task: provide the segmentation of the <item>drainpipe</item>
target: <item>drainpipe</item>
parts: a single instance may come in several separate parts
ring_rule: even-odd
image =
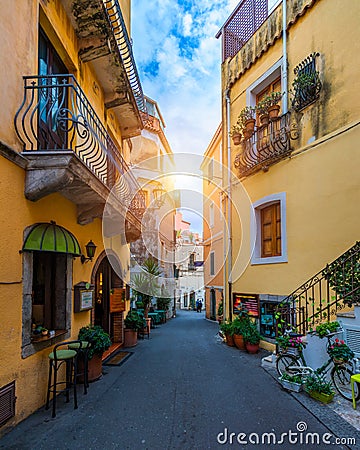
[[[230,320],[232,319],[231,300],[231,282],[232,260],[232,239],[231,230],[232,226],[231,215],[231,151],[230,128],[230,104],[229,89],[227,89],[225,93],[226,107],[227,137],[227,185],[225,190],[227,193],[227,230],[228,228],[227,241],[228,252],[227,259],[227,273],[224,269],[224,286],[225,290],[228,283],[229,315]],[[226,242],[224,238],[224,259],[226,257]],[[224,220],[224,237],[226,236],[226,223]],[[225,315],[225,309],[224,311],[224,317]],[[224,305],[225,307],[225,300]]]
[[[288,112],[288,87],[287,64],[287,36],[286,32],[287,22],[286,17],[287,19],[287,0],[283,0],[282,2],[283,26],[282,34],[283,52],[282,74],[283,84],[283,88],[286,94],[282,98],[282,109],[284,114]]]

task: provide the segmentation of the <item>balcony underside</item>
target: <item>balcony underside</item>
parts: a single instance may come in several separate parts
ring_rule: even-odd
[[[129,82],[127,73],[123,63],[112,27],[108,20],[106,10],[101,0],[64,0],[63,4],[79,39],[79,56],[82,62],[91,64],[104,92],[104,102],[107,109],[112,111],[117,118],[121,129],[122,137],[126,139],[140,134],[142,127],[142,122],[133,90]]]
[[[133,229],[135,234],[140,232],[140,222],[126,206],[114,195],[110,194],[110,189],[101,182],[89,169],[74,152],[66,151],[49,152],[35,151],[21,153],[27,160],[25,183],[25,196],[28,200],[37,201],[53,193],[59,193],[77,206],[77,222],[83,225],[91,222],[96,218],[102,218],[105,206],[107,204],[107,218],[108,224],[107,235],[116,234],[123,231],[121,225],[126,217],[126,228]]]

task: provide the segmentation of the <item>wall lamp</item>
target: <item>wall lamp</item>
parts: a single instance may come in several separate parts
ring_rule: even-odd
[[[87,257],[86,257],[83,255],[81,255],[81,263],[83,264],[89,261],[91,262],[94,256],[95,256],[95,252],[97,247],[91,240],[86,244],[85,249],[86,247],[86,253]]]

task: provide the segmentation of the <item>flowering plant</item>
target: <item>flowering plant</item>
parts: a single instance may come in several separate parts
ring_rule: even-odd
[[[288,335],[283,335],[276,338],[276,341],[279,346],[285,348],[296,348],[300,351],[304,348],[304,344],[300,336],[292,337]]]
[[[343,340],[335,339],[335,341],[333,344],[329,346],[328,351],[329,356],[330,356],[334,359],[348,361],[348,360],[353,358],[354,354],[350,348],[345,343]]]

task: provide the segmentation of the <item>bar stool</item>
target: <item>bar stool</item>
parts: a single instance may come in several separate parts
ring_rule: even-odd
[[[67,342],[63,342],[55,345],[53,350],[49,355],[49,372],[47,396],[46,405],[46,409],[49,409],[50,393],[53,393],[52,400],[53,401],[52,408],[52,418],[56,417],[56,401],[57,393],[66,392],[66,403],[69,402],[70,391],[72,386],[74,387],[74,409],[78,408],[77,401],[76,383],[77,373],[77,353],[75,350],[65,349],[58,349],[67,346],[71,343],[78,341],[69,341]],[[59,370],[62,365],[65,365],[65,381],[58,381],[57,376]],[[65,384],[65,388],[61,388],[59,388]]]
[[[77,377],[83,376],[84,390],[84,394],[87,394],[87,388],[89,387],[88,376],[88,357],[89,351],[91,347],[91,343],[87,341],[75,341],[67,346],[71,350],[75,350],[77,354],[77,369],[79,369],[79,362],[82,358],[83,364],[83,372],[77,372]]]
[[[355,382],[358,383],[358,389],[360,389],[360,374],[355,374],[351,376],[351,382],[352,396],[353,408],[356,409],[356,403],[354,387]]]

